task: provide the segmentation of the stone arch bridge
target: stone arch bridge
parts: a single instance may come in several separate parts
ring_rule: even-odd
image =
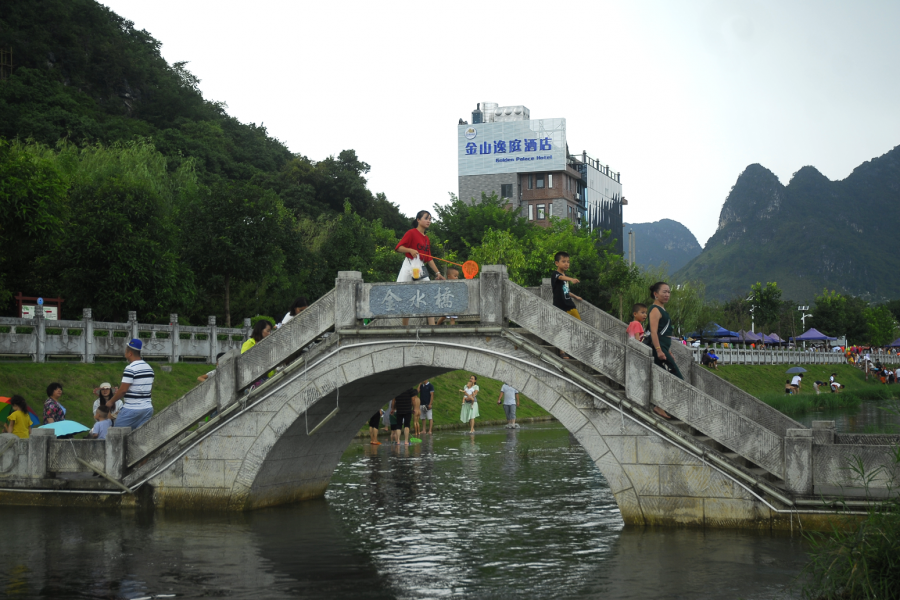
[[[686,382],[654,366],[648,348],[625,338],[626,324],[587,303],[579,303],[582,322],[551,306],[548,279],[541,287],[525,289],[509,281],[503,266],[487,266],[478,280],[413,284],[365,284],[358,272],[341,272],[333,290],[245,355],[232,352],[221,359],[216,375],[159,413],[140,430],[111,428],[107,441],[59,441],[38,429],[29,440],[0,436],[0,501],[10,504],[112,504],[197,509],[247,510],[322,496],[341,455],[362,424],[389,399],[426,378],[459,369],[510,383],[542,406],[574,434],[609,483],[625,523],[730,527],[781,528],[824,526],[835,517],[859,514],[872,502],[888,494],[898,469],[892,459],[897,436],[835,434],[833,422],[817,422],[808,429],[694,363],[685,347],[672,347]],[[473,316],[470,322],[453,327],[429,327],[423,318],[447,313]],[[865,485],[845,467],[853,459],[878,472]],[[651,411],[651,403],[662,407],[677,419],[665,422]],[[278,374],[248,393],[253,383],[275,368]],[[85,479],[71,476],[72,472],[101,472],[102,478]],[[553,348],[561,348],[576,360],[560,361]],[[411,317],[418,325],[399,327],[399,317]],[[214,409],[219,413],[207,423],[203,421]]]

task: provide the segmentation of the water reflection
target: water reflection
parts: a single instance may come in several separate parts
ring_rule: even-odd
[[[420,598],[453,597],[672,598],[774,598],[803,563],[803,548],[798,538],[750,532],[623,528],[612,494],[583,450],[559,424],[550,424],[514,430],[484,429],[473,435],[454,432],[425,437],[423,443],[409,447],[352,445],[339,465],[326,499],[246,514],[140,513],[95,509],[8,509],[4,533],[5,567],[0,573],[0,589],[11,598],[129,598],[166,594],[187,598],[217,596],[233,598]]]
[[[863,401],[858,408],[850,409],[837,409],[808,412],[794,419],[809,428],[814,420],[835,420],[836,432],[857,433],[900,433],[900,414],[898,414],[898,400],[891,400],[887,401]]]

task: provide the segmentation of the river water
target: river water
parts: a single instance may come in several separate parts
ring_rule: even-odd
[[[782,597],[804,563],[804,543],[795,535],[741,531],[625,528],[607,484],[578,443],[557,423],[529,424],[520,429],[486,428],[473,435],[443,431],[409,448],[352,443],[338,467],[325,499],[238,515],[117,511],[113,509],[55,508],[6,508],[1,537],[5,566],[0,572],[0,589],[8,598],[144,598],[148,597],[305,598],[626,598],[757,599]]]

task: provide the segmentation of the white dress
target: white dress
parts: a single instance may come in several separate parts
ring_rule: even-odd
[[[472,403],[463,402],[460,419],[462,423],[466,423],[472,419],[479,417],[479,413],[477,399],[475,395],[476,401]],[[476,383],[473,387],[465,386],[464,391],[466,395],[470,395],[475,391],[479,391],[479,387]]]

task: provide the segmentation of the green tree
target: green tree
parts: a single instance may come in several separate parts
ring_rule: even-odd
[[[481,203],[471,204],[459,199],[451,192],[449,204],[443,205],[434,204],[434,215],[437,219],[430,229],[431,233],[440,240],[449,248],[457,252],[457,256],[462,262],[470,258],[469,253],[475,248],[481,246],[484,238],[488,231],[508,231],[516,240],[524,240],[528,238],[530,230],[536,228],[514,210],[508,210],[505,202],[494,193],[489,196],[482,193]]]
[[[70,304],[79,307],[93,307],[95,318],[103,320],[123,319],[127,310],[136,309],[142,318],[152,322],[167,321],[171,312],[181,312],[192,304],[196,294],[193,275],[177,254],[177,232],[170,213],[148,182],[132,181],[111,177],[98,184],[80,183],[73,186],[70,195],[71,211],[59,262],[54,261],[53,266],[59,270],[61,283]]]
[[[751,286],[750,298],[749,302],[753,317],[760,331],[766,328],[771,328],[772,324],[778,322],[780,314],[782,292],[775,282],[767,282],[765,286],[758,282]]]
[[[884,346],[889,344],[898,337],[898,323],[894,316],[888,308],[884,306],[869,308],[865,309],[865,319],[867,324],[868,334],[868,342],[874,346]]]
[[[842,295],[834,291],[823,290],[822,295],[816,297],[812,320],[808,325],[817,329],[826,335],[837,336],[846,335],[849,343],[860,343],[868,338],[868,327],[864,314],[867,304],[860,298]]]
[[[11,286],[21,286],[30,280],[34,266],[34,258],[43,254],[49,248],[56,248],[59,242],[66,205],[68,183],[53,160],[44,157],[19,142],[11,143],[0,139],[0,242],[4,250],[0,254],[0,306],[8,303],[12,297]]]
[[[235,279],[259,285],[281,268],[287,255],[291,257],[289,263],[293,265],[299,262],[300,247],[293,217],[285,208],[277,194],[247,182],[220,180],[209,189],[197,194],[196,198],[186,206],[182,216],[184,257],[197,276],[207,281],[221,281],[226,325],[231,327],[231,288]]]

